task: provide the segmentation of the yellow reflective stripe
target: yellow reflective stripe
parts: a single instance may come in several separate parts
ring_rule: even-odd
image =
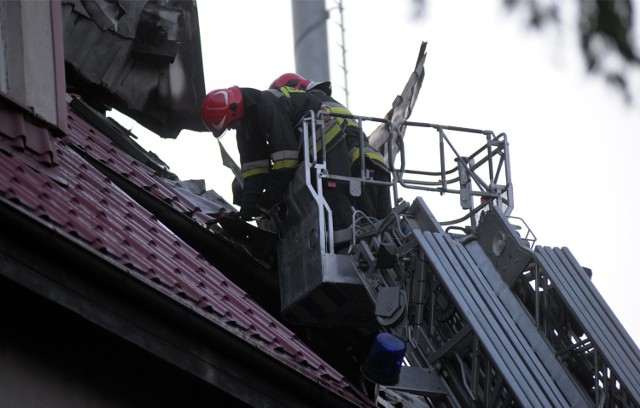
[[[333,106],[330,104],[326,104],[328,105],[324,105],[325,109],[331,113],[341,114],[348,115],[352,115],[351,111],[340,105]],[[359,130],[359,126],[357,120],[349,118],[334,117],[334,119],[342,126],[346,120],[347,125],[357,127]]]
[[[379,153],[374,151],[365,151],[365,157],[367,157],[371,159],[372,160],[377,161],[385,165],[386,167],[386,163],[383,156]],[[352,164],[360,158],[360,150],[361,149],[357,148],[352,149],[354,150],[351,156],[351,164]]]
[[[326,132],[325,133],[325,142],[328,147],[329,145],[334,138],[342,131],[342,127],[338,124],[336,123]],[[321,137],[317,137],[319,138],[316,141],[316,152],[318,152],[322,149]],[[308,150],[312,152],[313,147]]]
[[[343,125],[344,119],[337,117],[331,117],[331,119],[323,125],[324,129],[329,128],[325,133],[325,142],[328,147],[331,142],[343,129]],[[333,102],[330,102],[323,104],[323,108],[330,113],[342,113],[351,114],[348,110],[341,106],[337,105]],[[322,147],[321,144],[321,139],[319,136],[316,142],[316,152],[320,151]]]
[[[279,160],[273,163],[273,170],[279,170],[292,168],[296,168],[298,165],[298,160],[296,159],[286,159],[282,160]]]
[[[241,174],[243,179],[252,176],[260,174],[267,174],[269,171],[269,160],[258,160],[256,161],[249,162],[242,164],[241,169]]]
[[[386,164],[383,156],[380,154],[376,152],[366,152],[364,157],[368,157],[372,159],[380,162],[384,164]]]
[[[294,93],[302,93],[306,92],[306,91],[287,86],[286,86],[275,89],[270,89],[269,91],[273,93],[274,95],[279,96],[278,93],[279,93],[288,98],[290,98],[291,94]]]
[[[339,106],[329,106],[329,108],[328,110],[333,113],[343,114],[347,115],[351,115],[351,112],[347,109],[343,107]]]
[[[355,148],[351,155],[351,164],[352,164],[360,158],[360,149],[356,148]]]
[[[325,106],[329,112],[339,114],[346,115],[352,115],[352,112],[343,106],[339,105],[326,104]],[[350,118],[348,118],[347,120],[357,125],[357,120]],[[345,119],[347,118],[338,118],[341,119]]]
[[[269,170],[268,168],[254,168],[249,170],[243,171],[241,173],[242,178],[245,179],[250,178],[248,177],[255,176],[261,174],[268,174]]]
[[[347,125],[350,126],[356,127],[359,131],[360,128],[357,120],[353,119],[346,119],[347,121]]]
[[[342,127],[338,124],[335,124],[325,133],[325,137],[326,143],[328,146],[332,140],[336,137],[338,133],[342,131]]]
[[[365,157],[367,157],[373,160],[376,160],[380,162],[384,163],[384,156],[377,152],[365,152]]]

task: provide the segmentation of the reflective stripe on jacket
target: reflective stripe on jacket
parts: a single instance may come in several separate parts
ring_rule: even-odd
[[[375,149],[366,143],[365,142],[364,149],[365,157],[373,161],[377,164],[383,166],[387,171],[388,169],[384,156]],[[361,150],[359,146],[357,147],[353,147],[349,150],[350,160],[350,164],[353,166],[360,158],[360,154]]]
[[[243,96],[245,113],[236,130],[236,139],[239,153],[243,182],[242,207],[254,208],[258,198],[263,194],[280,199],[299,162],[299,138],[293,128],[301,118],[310,111],[319,111],[321,103],[317,98],[305,92],[293,92],[289,90],[276,90],[262,91],[251,88],[240,88]]]

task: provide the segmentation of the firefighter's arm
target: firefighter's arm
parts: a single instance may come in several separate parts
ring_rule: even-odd
[[[259,201],[259,207],[263,210],[269,210],[278,202],[282,200],[285,191],[290,181],[294,174],[299,162],[299,145],[298,140],[288,116],[282,110],[274,109],[271,113],[271,118],[270,127],[267,131],[269,143],[268,146],[271,163],[271,167],[268,178],[265,185],[265,189]]]
[[[264,189],[268,177],[270,164],[266,142],[261,135],[238,131],[236,136],[241,165],[241,173],[243,180],[243,185],[242,194],[240,200],[240,214],[241,218],[248,220],[261,214],[257,207],[257,203]]]

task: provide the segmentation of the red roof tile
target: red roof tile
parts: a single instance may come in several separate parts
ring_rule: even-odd
[[[30,123],[24,120],[20,120],[21,115],[14,119],[16,115],[9,112],[0,110],[0,133],[9,141],[8,144],[15,149],[32,157],[38,162],[52,166],[56,164],[56,151],[52,146],[51,139],[47,130]]]
[[[80,149],[169,204],[177,211],[196,216],[200,220],[209,218],[184,196],[153,178],[153,171],[133,159],[73,113],[69,114],[68,136],[59,140],[43,129],[29,130],[30,124],[20,127],[24,120],[21,115],[3,112],[0,121],[0,139],[9,142],[0,145],[0,173],[0,201],[9,200],[30,212],[44,224],[57,227],[124,267],[140,279],[170,297],[178,296],[198,310],[204,317],[298,372],[357,404],[368,406],[370,402],[336,371],[323,361],[289,330],[248,297],[245,293],[211,265],[198,253],[162,224],[151,214],[121,190],[75,151],[73,147]],[[58,166],[57,181],[52,179],[50,174],[25,164],[20,158],[27,147],[40,157],[56,158],[56,163],[50,160],[48,164]]]

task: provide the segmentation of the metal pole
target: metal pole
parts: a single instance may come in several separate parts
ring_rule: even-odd
[[[324,0],[292,0],[292,11],[294,38],[294,47],[296,67],[296,72],[303,77],[318,81],[325,81],[330,80],[327,30],[326,23],[329,14],[326,9]]]

